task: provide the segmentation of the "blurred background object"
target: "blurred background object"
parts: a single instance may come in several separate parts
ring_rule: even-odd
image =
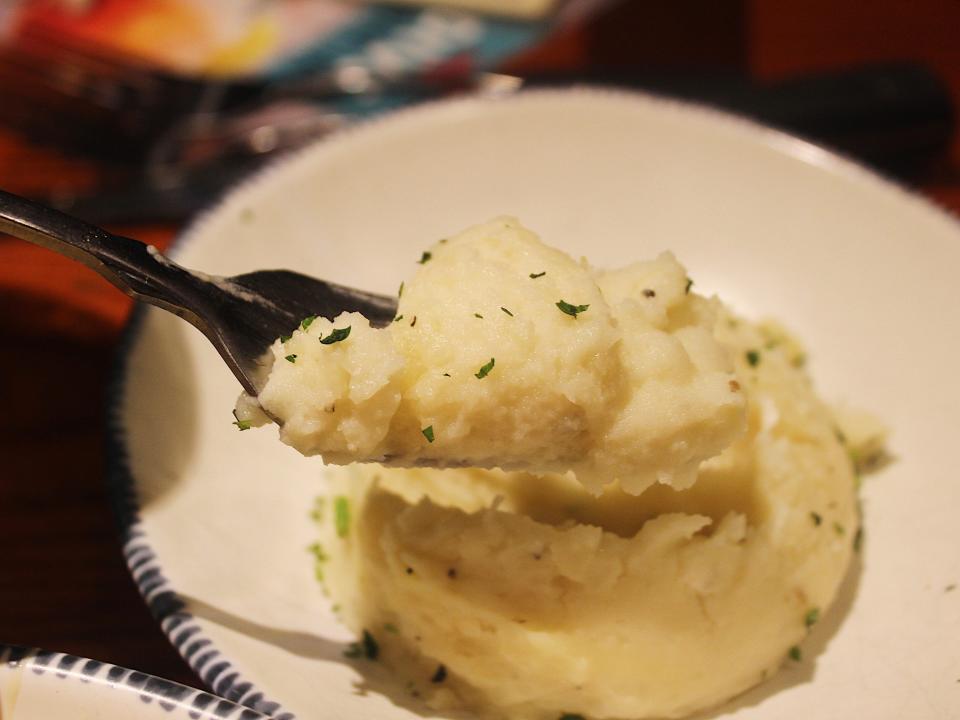
[[[521,92],[528,87],[591,83],[637,88],[732,109],[839,149],[893,175],[953,211],[960,210],[960,158],[953,111],[960,99],[960,4],[952,0],[877,0],[869,4],[820,0],[673,0],[458,0],[377,4],[331,0],[0,0],[0,187],[54,204],[164,249],[187,218],[267,160],[362,118],[449,94]],[[0,538],[6,566],[0,576],[0,640],[56,648],[192,683],[197,682],[149,616],[122,563],[104,485],[103,397],[130,302],[93,273],[38,247],[0,237],[0,400],[7,411],[0,424],[5,473],[0,478]]]
[[[907,176],[946,151],[954,125],[949,90],[935,71],[913,61],[875,63],[763,81],[735,66],[703,63],[675,67],[599,58],[583,67],[501,71],[506,60],[612,4],[603,0],[546,1],[460,0],[439,8],[371,6],[334,0],[231,2],[220,0],[86,0],[22,0],[8,9],[0,54],[0,78],[5,94],[0,121],[36,142],[97,160],[103,176],[93,186],[64,183],[33,196],[94,222],[180,221],[206,206],[238,180],[278,154],[295,149],[349,123],[407,105],[457,93],[503,93],[544,85],[597,84],[635,88],[716,105],[826,144],[889,173]],[[642,34],[621,41],[629,47],[647,40]],[[493,14],[474,14],[451,6],[473,7]]]

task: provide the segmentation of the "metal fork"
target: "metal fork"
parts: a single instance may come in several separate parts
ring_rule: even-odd
[[[397,300],[320,280],[287,270],[263,270],[231,277],[212,276],[188,270],[174,263],[154,247],[126,237],[119,236],[42,205],[0,190],[0,232],[52,249],[95,270],[129,296],[169,311],[193,324],[209,339],[248,394],[257,396],[265,380],[267,348],[279,337],[289,333],[306,317],[314,315],[332,319],[342,311],[362,312],[376,328],[388,325],[396,313]]]

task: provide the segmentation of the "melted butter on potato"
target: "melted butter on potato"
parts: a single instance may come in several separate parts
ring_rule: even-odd
[[[622,491],[636,495],[656,482],[681,489],[692,485],[699,465],[729,446],[744,429],[745,399],[734,382],[732,358],[714,336],[718,304],[691,292],[685,269],[669,254],[611,272],[597,271],[544,244],[514,218],[503,217],[440,242],[424,253],[417,275],[402,290],[396,322],[376,330],[359,314],[343,314],[332,322],[318,318],[274,346],[274,367],[258,401],[271,416],[282,420],[281,439],[306,455],[320,454],[327,463],[378,462],[396,466],[464,466],[545,472],[569,472],[594,494],[615,481]],[[330,343],[336,331],[350,335]]]

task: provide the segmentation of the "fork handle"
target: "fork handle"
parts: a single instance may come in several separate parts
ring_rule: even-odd
[[[113,234],[68,215],[0,189],[0,231],[50,249],[79,262],[94,270],[131,297],[162,307],[197,325],[200,319],[184,305],[184,300],[192,296],[203,281],[171,261],[154,248],[141,242]]]

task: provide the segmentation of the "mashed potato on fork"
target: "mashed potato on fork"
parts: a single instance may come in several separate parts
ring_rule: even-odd
[[[306,455],[320,454],[327,463],[376,462],[397,466],[468,466],[572,473],[593,492],[614,481],[633,494],[657,482],[683,488],[693,483],[698,465],[730,444],[743,431],[745,401],[735,381],[729,356],[712,335],[718,304],[692,292],[684,268],[669,254],[613,272],[599,272],[546,245],[512,218],[504,217],[468,230],[423,252],[419,272],[401,291],[396,322],[376,330],[358,313],[345,313],[332,321],[312,318],[273,347],[274,366],[258,401],[270,415],[282,421],[280,438]]]

